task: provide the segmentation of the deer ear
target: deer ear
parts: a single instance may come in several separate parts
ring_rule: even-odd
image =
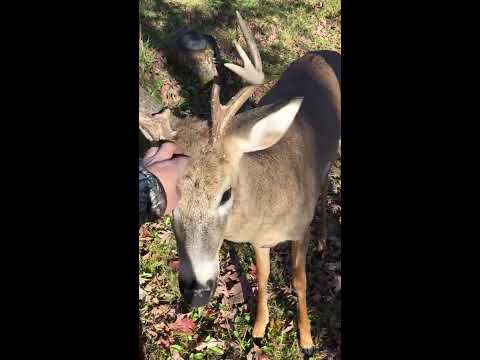
[[[276,144],[287,132],[294,120],[302,104],[303,98],[295,98],[284,102],[260,107],[241,115],[236,127],[232,131],[231,136],[236,150],[242,153],[252,152],[266,149]]]

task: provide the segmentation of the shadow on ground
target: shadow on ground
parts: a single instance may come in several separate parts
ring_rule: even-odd
[[[284,3],[272,0],[261,1],[261,5],[249,5],[249,1],[206,0],[204,5],[195,7],[177,4],[160,0],[143,0],[140,4],[140,16],[142,37],[147,40],[160,54],[165,56],[166,61],[162,64],[170,75],[179,83],[181,88],[180,93],[186,100],[177,108],[180,112],[206,119],[210,117],[209,101],[211,84],[201,86],[199,81],[190,71],[174,65],[169,54],[175,35],[189,29],[214,36],[220,50],[218,64],[225,59],[230,62],[239,63],[239,59],[232,43],[232,33],[238,28],[234,11],[239,10],[243,17],[247,22],[253,34],[261,34],[262,30],[256,26],[256,22],[260,22],[300,10],[309,13],[319,11],[318,4],[314,5],[304,2],[292,2]],[[278,78],[285,62],[285,54],[289,54],[291,50],[279,40],[268,46],[262,47],[262,43],[258,43],[268,82],[268,77]],[[221,98],[224,103],[235,94],[241,86],[240,79],[222,66],[216,66],[224,83],[228,85],[222,87]]]

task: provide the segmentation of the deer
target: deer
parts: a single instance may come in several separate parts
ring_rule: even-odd
[[[263,340],[269,320],[267,285],[270,271],[270,249],[283,242],[291,241],[293,287],[297,295],[297,321],[300,348],[308,356],[315,350],[307,308],[306,258],[310,237],[309,229],[319,199],[324,208],[328,185],[328,173],[333,162],[337,159],[340,137],[341,114],[339,73],[340,54],[328,51],[328,56],[323,56],[321,51],[310,52],[289,65],[279,80],[261,99],[253,109],[238,112],[265,78],[260,54],[253,35],[237,10],[236,17],[253,62],[237,40],[232,41],[244,66],[228,63],[223,65],[244,80],[243,87],[225,105],[220,102],[220,81],[213,81],[211,93],[211,122],[191,117],[178,118],[168,109],[156,114],[141,113],[139,128],[150,141],[172,141],[192,159],[189,167],[176,186],[181,199],[173,212],[173,228],[180,260],[178,279],[181,296],[193,307],[206,305],[214,295],[219,274],[219,252],[225,240],[240,243],[250,243],[254,248],[258,286],[256,313],[252,334],[254,340]],[[325,217],[320,238],[326,238]],[[320,215],[327,216],[324,209]]]

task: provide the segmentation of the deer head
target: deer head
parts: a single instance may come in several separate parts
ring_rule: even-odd
[[[233,208],[241,205],[236,198],[241,184],[238,183],[239,165],[243,154],[267,149],[277,143],[288,130],[301,106],[302,99],[298,98],[257,108],[237,115],[237,112],[253,93],[256,87],[263,83],[264,77],[260,55],[252,35],[238,12],[237,19],[253,60],[253,64],[238,42],[233,42],[243,62],[243,67],[232,64],[224,64],[227,68],[240,76],[247,84],[225,105],[220,104],[220,84],[213,83],[211,98],[212,128],[206,131],[200,126],[193,125],[187,121],[183,122],[173,117],[170,112],[160,114],[156,117],[140,116],[140,127],[147,137],[156,140],[164,138],[183,142],[190,149],[191,163],[184,176],[177,185],[181,197],[177,207],[174,211],[173,221],[180,259],[179,284],[182,295],[193,307],[206,304],[215,291],[219,267],[219,253]]]

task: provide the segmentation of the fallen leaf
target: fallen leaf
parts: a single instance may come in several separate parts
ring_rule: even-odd
[[[231,264],[225,268],[227,269],[225,270],[229,271],[236,272],[236,269],[234,264]]]
[[[160,337],[158,341],[156,343],[161,346],[167,349],[170,348],[171,343],[170,340],[162,337]]]
[[[156,339],[158,335],[157,333],[152,330],[148,329],[146,331],[149,336],[153,339]]]
[[[231,305],[240,304],[244,302],[245,300],[243,294],[241,283],[239,282],[234,285],[229,291],[229,296],[227,300],[227,303]]]
[[[176,316],[176,312],[175,308],[171,308],[166,315],[166,316],[170,318],[174,318]]]
[[[154,329],[158,332],[160,332],[164,330],[165,326],[166,325],[162,322],[163,323],[155,324],[153,325]]]
[[[256,271],[256,265],[252,263],[249,268],[250,272],[251,275],[256,276],[257,269]]]
[[[229,294],[229,293],[225,283],[224,279],[220,278],[219,279],[217,283],[216,293],[215,294],[216,296],[221,294],[225,296],[226,298]]]
[[[229,322],[222,322],[224,323],[220,323],[219,326],[224,329],[229,330],[231,329],[231,324],[230,326]]]
[[[223,350],[225,347],[225,345],[223,341],[215,339],[211,339],[207,342],[203,342],[195,348],[195,350],[200,351],[204,350],[205,349],[209,349],[215,347],[217,347]]]
[[[220,312],[222,316],[228,319],[233,319],[235,316],[237,312],[237,309],[234,309],[230,311],[221,310]]]
[[[151,314],[155,317],[159,317],[164,315],[167,314],[170,309],[171,308],[167,305],[162,304],[162,305],[157,306],[155,307],[151,310]]]
[[[291,321],[289,325],[283,330],[282,329],[282,334],[285,334],[292,330],[294,326],[293,325],[293,321]]]
[[[194,335],[193,334],[195,330],[195,323],[190,319],[186,317],[186,314],[182,314],[178,316],[176,320],[173,324],[169,324],[169,328],[174,331],[186,334]]]
[[[247,360],[269,360],[269,359],[261,349],[261,348],[254,344],[254,345],[250,351],[247,355]]]
[[[163,100],[165,101],[168,95],[169,91],[171,87],[169,83],[165,83],[162,87],[161,90],[160,95],[162,99]]]
[[[174,349],[171,349],[172,355],[172,359],[175,360],[183,360],[183,359],[180,355],[178,351]]]
[[[145,238],[149,238],[151,237],[151,233],[150,233],[149,229],[147,229],[143,224],[139,232],[139,238],[143,239]]]
[[[180,264],[179,260],[172,260],[174,261],[170,261],[169,265],[172,270],[176,272],[176,270],[177,272]]]
[[[326,22],[325,20],[321,20],[321,21],[316,27],[314,33],[317,35],[322,36],[326,35]]]
[[[240,280],[239,276],[237,272],[230,272],[232,273],[228,273],[227,276],[228,277],[230,281],[235,281],[235,282]]]

